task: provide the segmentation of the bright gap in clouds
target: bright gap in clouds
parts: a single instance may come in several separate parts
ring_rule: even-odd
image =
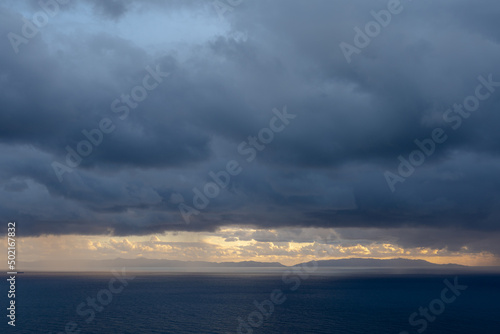
[[[464,248],[459,251],[452,251],[427,247],[402,247],[394,243],[379,241],[338,239],[338,234],[335,230],[314,228],[266,230],[230,226],[213,233],[202,232],[183,232],[160,235],[120,237],[108,236],[48,236],[20,238],[19,243],[19,263],[37,261],[49,261],[96,260],[122,258],[133,259],[138,257],[187,261],[206,261],[215,262],[244,261],[277,262],[287,265],[292,265],[313,260],[321,260],[345,258],[375,258],[382,259],[397,258],[422,259],[438,264],[451,263],[482,266],[499,265],[496,259],[490,252],[471,252]],[[283,241],[295,233],[295,241]],[[325,243],[317,236],[324,236],[331,240]]]
[[[218,16],[216,11],[210,4],[196,3],[188,6],[174,7],[168,10],[153,7],[134,4],[135,10],[128,10],[120,18],[111,18],[105,15],[95,15],[96,8],[88,2],[80,2],[61,6],[62,11],[58,12],[54,17],[50,17],[48,24],[40,28],[41,36],[48,46],[62,48],[65,43],[58,40],[63,36],[72,37],[86,35],[99,35],[103,34],[118,37],[130,42],[141,49],[146,50],[152,55],[160,56],[169,52],[175,52],[178,57],[183,58],[183,54],[195,45],[203,45],[219,36],[227,36],[231,30],[230,24]],[[31,20],[34,14],[42,9],[38,6],[29,6],[25,4],[15,2],[10,5],[26,18]],[[67,11],[68,6],[77,7]]]

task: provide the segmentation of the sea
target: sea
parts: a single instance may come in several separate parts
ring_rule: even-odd
[[[0,333],[80,333],[118,333],[122,334],[163,333],[181,334],[222,333],[264,333],[411,334],[415,333],[500,334],[500,273],[460,271],[387,270],[339,269],[324,270],[270,269],[239,271],[232,269],[222,272],[157,272],[132,271],[119,267],[114,272],[54,273],[31,272],[17,275],[15,286],[15,326],[8,325],[9,301],[7,294],[10,286],[4,274],[1,285],[3,313]]]

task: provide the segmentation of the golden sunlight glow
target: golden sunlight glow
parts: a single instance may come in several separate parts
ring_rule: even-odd
[[[354,243],[350,241],[337,239],[332,243],[321,242],[320,236],[331,234],[333,239],[337,234],[332,229],[306,229],[294,230],[292,234],[287,230],[259,230],[250,228],[226,227],[212,233],[190,232],[179,232],[156,235],[123,237],[70,235],[66,236],[49,236],[18,238],[18,260],[22,267],[22,262],[112,259],[119,257],[126,258],[136,258],[140,256],[153,259],[191,260],[216,262],[237,261],[279,262],[286,265],[291,265],[316,259],[321,260],[356,257],[373,258],[396,258],[421,259],[440,264],[449,263],[486,266],[500,264],[499,259],[489,253],[471,253],[465,246],[458,252],[452,252],[445,249],[415,248],[405,248],[388,242],[380,243],[361,241]],[[1,240],[0,244],[6,247],[6,240]]]

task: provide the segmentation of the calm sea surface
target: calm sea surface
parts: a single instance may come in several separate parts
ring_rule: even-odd
[[[153,274],[137,273],[122,282],[109,273],[97,274],[41,274],[29,273],[16,277],[16,327],[7,326],[7,285],[4,275],[2,281],[3,309],[1,333],[196,333],[343,333],[398,334],[405,331],[409,333],[427,333],[500,334],[500,274],[400,274],[375,273],[360,275],[347,272],[309,276],[294,274],[285,275],[275,272],[270,274],[256,273],[235,274],[157,273]],[[444,281],[454,284],[455,276],[462,290],[452,291]],[[420,306],[428,311],[427,316],[418,314]],[[413,325],[408,322],[413,313]]]

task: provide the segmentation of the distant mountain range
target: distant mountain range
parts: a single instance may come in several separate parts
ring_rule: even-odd
[[[170,268],[174,267],[191,268],[195,267],[206,268],[235,267],[239,268],[244,267],[287,267],[277,262],[257,262],[253,261],[231,262],[219,262],[197,261],[163,260],[165,259],[150,259],[144,258],[128,259],[118,258],[111,260],[96,260],[93,264],[98,266],[107,267],[153,267],[158,268],[165,267]]]
[[[319,268],[320,267],[359,267],[382,268],[442,268],[446,267],[449,268],[466,267],[466,266],[455,264],[437,264],[422,260],[416,260],[399,258],[395,259],[383,259],[361,258],[351,258],[347,259],[325,260],[316,261]],[[312,261],[304,263],[307,265],[312,263]],[[300,266],[301,264],[295,265]]]
[[[22,268],[28,270],[51,270],[55,269],[60,270],[99,270],[111,268],[122,268],[122,267],[147,269],[152,267],[156,270],[163,268],[167,269],[178,268],[185,268],[188,270],[207,268],[283,268],[288,267],[278,262],[259,262],[253,261],[231,262],[186,261],[177,260],[151,259],[140,257],[135,259],[125,259],[121,258],[102,260],[72,261],[44,262],[26,262],[22,263]],[[325,268],[329,267],[346,268],[453,268],[466,267],[458,264],[436,264],[423,260],[414,260],[398,258],[394,259],[351,258],[350,258],[348,259],[326,260],[316,261],[318,267]],[[312,261],[289,267],[296,267],[303,265],[307,265],[311,267]]]
[[[246,268],[251,271],[255,270],[251,268],[286,268],[297,267],[302,265],[313,266],[312,261],[299,264],[292,266],[286,266],[278,262],[260,262],[252,261],[230,262],[189,261],[171,260],[159,260],[140,257],[135,259],[127,259],[119,258],[108,260],[86,260],[56,261],[22,262],[19,267],[24,270],[33,271],[106,271],[111,269],[124,268],[122,267],[143,271],[162,271],[162,269],[169,271],[175,270],[190,272],[204,272],[212,270],[217,271],[229,268],[238,268],[242,270]],[[328,260],[315,261],[319,268],[392,268],[439,269],[466,268],[468,267],[456,264],[437,264],[422,260],[396,259],[376,259],[352,258],[350,259]]]

